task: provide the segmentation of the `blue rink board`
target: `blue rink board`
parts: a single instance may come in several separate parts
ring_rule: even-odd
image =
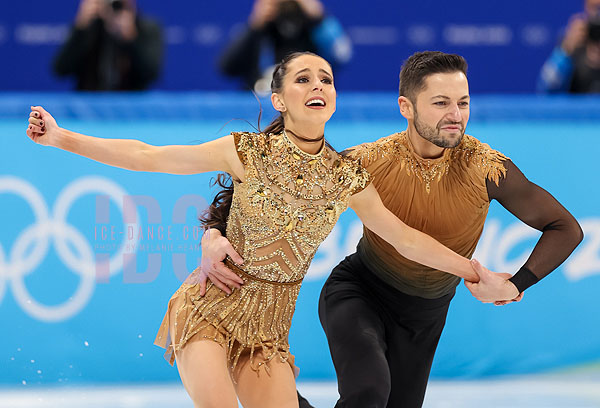
[[[177,372],[162,359],[162,350],[152,344],[169,298],[179,284],[172,262],[182,262],[191,272],[201,256],[193,236],[195,210],[177,207],[190,195],[202,207],[215,191],[206,187],[212,175],[182,176],[126,172],[54,149],[33,145],[24,134],[27,104],[40,102],[65,114],[57,116],[61,125],[74,130],[103,137],[132,137],[156,144],[187,144],[206,140],[249,127],[242,122],[225,123],[234,116],[255,120],[256,102],[249,96],[237,100],[192,99],[200,111],[219,110],[212,120],[173,104],[190,96],[162,95],[165,108],[152,117],[124,115],[120,120],[117,112],[136,112],[140,96],[123,96],[111,99],[86,99],[79,105],[80,113],[66,111],[76,98],[66,95],[11,95],[0,99],[0,144],[3,157],[0,166],[0,314],[4,329],[0,341],[0,385],[113,382],[152,382],[177,379]],[[523,302],[500,308],[477,303],[461,285],[453,302],[431,374],[437,378],[476,378],[508,374],[536,373],[600,361],[600,329],[598,324],[596,295],[600,288],[600,219],[597,164],[600,119],[598,99],[560,99],[479,97],[468,132],[508,155],[530,179],[553,193],[581,222],[587,237],[570,259],[553,274],[526,292]],[[290,340],[302,381],[335,378],[323,332],[318,322],[317,300],[325,275],[352,248],[362,232],[354,214],[347,212],[317,255],[301,291]],[[373,95],[362,111],[357,107],[365,95],[341,95],[336,114],[325,132],[337,150],[389,134],[406,126],[394,107],[395,94]],[[515,272],[531,249],[538,234],[525,227],[497,204],[493,204],[476,256],[492,270]],[[155,204],[158,211],[139,208],[140,225],[154,230],[154,238],[128,238],[129,231],[124,225],[121,201],[106,203],[95,191],[85,192],[92,175],[102,194],[121,192]],[[82,260],[113,256],[121,243],[137,246],[136,268],[126,271],[112,270],[113,275],[81,278],[75,271],[85,276]],[[45,231],[33,208],[49,213]],[[66,213],[64,223],[54,211],[62,203]],[[176,113],[165,118],[167,109]],[[192,235],[185,237],[185,226]]]

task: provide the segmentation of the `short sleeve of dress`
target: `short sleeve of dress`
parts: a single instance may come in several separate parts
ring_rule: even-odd
[[[340,151],[340,155],[351,160],[355,161],[363,166],[368,165],[369,160],[369,143],[363,144],[348,148],[341,152]]]
[[[369,172],[364,168],[362,166],[358,166],[358,168],[356,174],[357,179],[356,186],[351,193],[353,195],[365,189],[371,182],[371,176]]]
[[[243,165],[247,165],[249,161],[250,152],[253,145],[254,134],[245,132],[231,132],[234,139],[234,142],[238,156]]]
[[[344,161],[346,162],[346,178],[350,180],[349,183],[349,191],[351,196],[363,190],[368,186],[371,181],[371,176],[369,172],[362,166],[358,160],[353,160],[348,157],[344,157]]]

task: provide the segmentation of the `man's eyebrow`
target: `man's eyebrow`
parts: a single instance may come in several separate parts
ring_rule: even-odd
[[[438,95],[431,97],[431,99],[440,98],[450,100],[448,99],[452,99],[451,98],[445,95]],[[469,99],[470,97],[469,95],[465,95],[458,100],[460,100]]]

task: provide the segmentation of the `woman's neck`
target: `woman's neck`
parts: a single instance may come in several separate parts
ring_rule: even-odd
[[[324,125],[318,127],[296,126],[292,124],[286,124],[285,129],[287,136],[303,151],[310,154],[317,154],[321,149],[324,142]]]

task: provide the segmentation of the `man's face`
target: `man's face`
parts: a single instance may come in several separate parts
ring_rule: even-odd
[[[456,147],[461,141],[464,135],[470,112],[469,104],[470,100],[467,78],[461,71],[450,73],[439,73],[430,75],[425,78],[425,88],[416,95],[414,106],[414,125],[420,136],[439,147],[448,148]]]

